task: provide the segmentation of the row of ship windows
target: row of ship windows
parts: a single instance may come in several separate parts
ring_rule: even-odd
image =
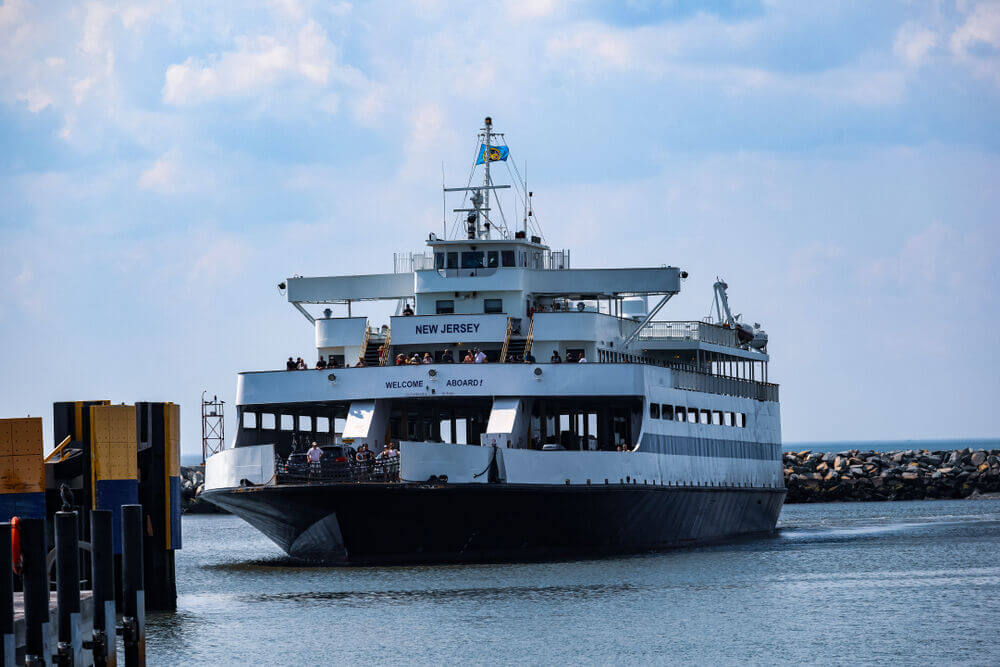
[[[745,413],[725,412],[716,410],[700,409],[694,407],[676,406],[665,404],[649,403],[649,415],[651,419],[661,419],[695,424],[724,426],[742,428],[746,427],[747,421]]]

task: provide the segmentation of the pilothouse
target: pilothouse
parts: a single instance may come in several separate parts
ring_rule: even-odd
[[[287,278],[282,284],[286,298],[315,330],[316,369],[240,372],[236,389],[240,425],[233,444],[206,462],[206,498],[249,521],[294,557],[337,563],[413,562],[535,558],[664,548],[773,531],[785,493],[781,464],[778,387],[768,381],[767,335],[731,314],[725,282],[715,282],[716,318],[676,321],[662,316],[688,274],[674,266],[590,269],[570,268],[570,251],[550,249],[534,214],[530,194],[503,136],[486,117],[468,184],[444,189],[444,201],[457,197],[439,235],[429,232],[424,252],[395,255],[391,274]],[[395,314],[383,321],[360,314],[369,302],[395,303]],[[508,211],[520,207],[519,224],[507,221],[502,204],[504,191],[513,196]],[[509,167],[510,184],[494,183],[497,164]],[[305,459],[304,452],[315,441],[324,454]]]

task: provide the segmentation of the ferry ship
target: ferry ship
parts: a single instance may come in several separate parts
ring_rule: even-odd
[[[569,250],[554,250],[544,242],[527,187],[489,117],[479,131],[479,150],[467,186],[444,189],[444,198],[463,199],[439,235],[429,233],[423,253],[395,255],[391,274],[285,278],[278,287],[314,330],[318,368],[242,372],[237,381],[238,429],[233,444],[207,459],[204,498],[246,520],[294,557],[340,564],[358,564],[540,559],[653,550],[773,533],[784,499],[778,386],[768,381],[767,335],[730,312],[726,283],[716,281],[712,316],[690,321],[658,319],[688,274],[675,266],[571,269]],[[523,213],[510,225],[501,213],[500,194],[516,194]],[[384,322],[354,312],[382,300],[390,302]],[[493,175],[501,165],[515,168],[509,184],[495,184]],[[314,441],[324,455],[317,463],[304,454]]]

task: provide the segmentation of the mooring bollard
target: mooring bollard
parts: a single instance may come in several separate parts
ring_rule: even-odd
[[[49,583],[46,562],[47,552],[45,520],[38,518],[25,518],[19,520],[21,545],[24,607],[24,613],[26,628],[25,665],[44,665],[50,663],[52,652],[49,645]]]
[[[122,557],[123,587],[123,617],[120,632],[123,638],[125,663],[126,667],[139,667],[145,665],[145,605],[143,585],[143,533],[142,506],[133,504],[121,506],[122,518],[123,553]]]
[[[116,619],[112,514],[111,510],[91,510],[91,546],[93,611],[93,640],[84,647],[91,648],[95,667],[114,667],[116,663],[115,619]]]
[[[56,566],[56,586],[58,629],[58,641],[57,652],[54,658],[58,665],[74,665],[81,661],[82,639],[80,628],[80,580],[79,547],[77,524],[77,513],[70,511],[60,511],[55,513],[54,522]]]
[[[0,658],[3,667],[11,667],[15,664],[16,650],[14,631],[13,578],[11,523],[0,523],[0,639],[2,643]]]

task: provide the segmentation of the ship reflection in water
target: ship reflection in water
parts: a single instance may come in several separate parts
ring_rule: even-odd
[[[178,556],[179,611],[148,618],[148,651],[153,663],[241,663],[308,664],[373,661],[401,663],[490,662],[814,662],[830,655],[861,663],[913,660],[916,649],[907,643],[886,640],[854,642],[861,628],[865,637],[934,637],[947,626],[949,642],[920,642],[921,662],[978,662],[1000,651],[1000,637],[984,630],[1000,624],[1000,607],[988,602],[1000,597],[1000,500],[796,505],[785,507],[777,536],[722,545],[616,558],[520,564],[328,568],[302,565],[284,556],[269,540],[233,516],[193,516],[185,519],[185,548]]]

